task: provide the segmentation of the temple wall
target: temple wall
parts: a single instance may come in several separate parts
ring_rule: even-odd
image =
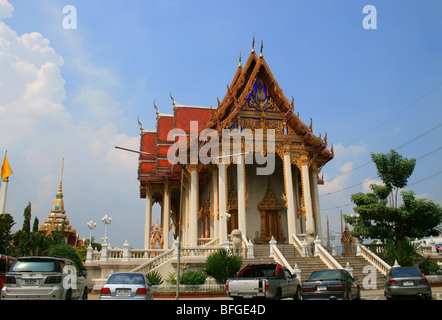
[[[248,164],[245,166],[246,170],[246,191],[248,196],[246,212],[247,226],[247,237],[252,240],[260,236],[261,228],[261,218],[258,206],[263,200],[267,190],[268,180],[275,196],[282,205],[286,205],[284,201],[281,197],[284,192],[284,180],[282,162],[280,158],[276,157],[274,173],[268,176],[260,175],[256,175],[257,164]],[[285,207],[281,213],[281,219],[284,237],[287,239],[288,236],[287,231],[287,210]]]

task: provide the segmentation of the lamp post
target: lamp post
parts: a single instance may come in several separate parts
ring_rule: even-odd
[[[107,225],[111,223],[112,219],[112,218],[107,215],[105,215],[101,220],[105,225],[105,229],[104,238],[101,239],[105,242],[103,243],[107,243],[108,238],[107,235]]]
[[[180,275],[181,241],[182,212],[183,208],[182,206],[183,198],[183,178],[185,166],[184,164],[178,163],[181,167],[181,174],[180,193],[179,218],[178,216],[179,224],[177,240],[177,249],[178,253],[177,258],[177,271],[176,292],[176,300],[179,300],[179,285]],[[122,150],[140,154],[141,155],[153,155],[153,154],[141,151],[115,146],[115,148]],[[235,157],[249,154],[251,152],[247,152],[243,153],[238,153],[229,155],[225,155],[211,158],[215,159],[220,159],[224,158]],[[225,215],[225,221],[231,215],[227,213]]]
[[[87,225],[90,230],[90,242],[89,246],[91,246],[92,242],[92,230],[96,227],[96,223],[95,223],[92,221],[91,221],[87,223]]]

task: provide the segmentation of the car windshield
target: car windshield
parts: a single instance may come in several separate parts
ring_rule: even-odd
[[[55,260],[49,259],[42,259],[27,259],[17,260],[13,266],[11,267],[10,272],[60,272],[58,264]]]
[[[391,271],[392,278],[393,277],[403,277],[416,276],[420,277],[422,276],[420,272],[417,268],[393,268]]]
[[[144,277],[140,274],[135,274],[126,273],[122,274],[114,274],[108,279],[107,284],[145,284]]]
[[[310,276],[309,280],[316,280],[335,279],[341,279],[341,272],[338,270],[326,270],[322,271],[319,271],[313,272]]]
[[[240,278],[263,277],[267,277],[272,278],[270,277],[275,277],[275,267],[273,266],[249,266],[242,270],[244,271],[237,276]]]

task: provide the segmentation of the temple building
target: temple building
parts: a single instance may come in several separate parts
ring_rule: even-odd
[[[145,215],[145,248],[149,249],[161,237],[161,248],[168,248],[173,245],[168,236],[172,232],[174,240],[180,235],[182,244],[188,246],[200,246],[208,243],[221,244],[228,240],[232,230],[240,229],[243,241],[257,243],[267,243],[273,238],[280,243],[293,243],[293,235],[302,236],[310,242],[317,236],[322,237],[321,219],[318,192],[318,185],[322,183],[319,174],[324,165],[333,158],[333,146],[327,150],[327,134],[313,134],[312,122],[308,125],[303,123],[294,109],[294,99],[288,100],[279,86],[263,56],[262,43],[259,56],[253,48],[245,64],[240,59],[236,71],[224,97],[215,108],[178,104],[171,95],[173,114],[163,114],[156,108],[156,130],[146,130],[140,122],[141,133],[138,177],[140,184],[140,197],[146,200]],[[161,217],[154,230],[152,222],[152,206],[156,203],[161,204]]]
[[[73,246],[81,246],[83,240],[79,240],[79,237],[75,229],[71,226],[66,214],[64,207],[63,193],[62,188],[63,171],[64,163],[64,157],[62,161],[62,166],[59,186],[53,206],[47,219],[45,219],[43,224],[41,224],[38,230],[41,233],[45,235],[51,235],[52,232],[61,230],[63,228],[64,239],[66,244]]]

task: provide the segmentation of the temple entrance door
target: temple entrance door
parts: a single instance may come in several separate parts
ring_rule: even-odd
[[[228,213],[231,215],[230,218],[227,223],[227,233],[230,234],[231,234],[232,230],[237,229],[238,229],[238,214],[237,210],[232,210]]]
[[[267,211],[265,212],[266,226],[266,237],[267,239],[271,239],[272,235],[278,242],[279,235],[278,226],[277,211]]]

